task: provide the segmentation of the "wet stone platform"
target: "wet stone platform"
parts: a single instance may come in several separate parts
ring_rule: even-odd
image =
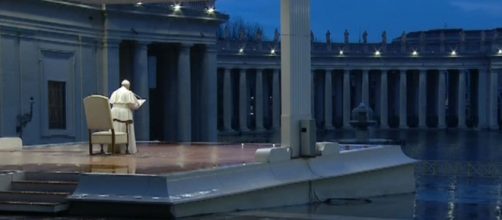
[[[26,146],[20,151],[16,151],[0,150],[0,170],[15,170],[45,172],[86,172],[109,173],[150,174],[162,174],[226,166],[230,166],[249,163],[253,163],[256,149],[263,147],[270,147],[271,144],[193,144],[172,144],[155,143],[151,144],[138,144],[138,153],[130,155],[121,154],[107,155],[88,155],[88,145],[84,144],[67,144],[44,146]],[[97,153],[100,147],[94,147]]]

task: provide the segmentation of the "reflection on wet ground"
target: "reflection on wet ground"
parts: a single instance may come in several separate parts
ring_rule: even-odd
[[[365,202],[345,203],[340,201],[333,203],[319,203],[307,206],[284,207],[186,218],[187,220],[200,219],[214,220],[221,219],[378,219],[501,219],[502,193],[502,134],[497,131],[485,131],[467,130],[463,131],[451,130],[424,131],[420,130],[390,130],[386,131],[374,131],[371,137],[402,140],[406,143],[403,150],[408,156],[420,160],[415,169],[417,194],[400,195],[374,198],[362,198]],[[138,173],[155,174],[251,163],[254,159],[254,151],[260,147],[268,147],[272,144],[245,144],[243,149],[240,144],[228,145],[139,145],[140,152],[135,155],[105,156],[88,156],[86,146],[70,148],[66,147],[33,149],[20,152],[0,152],[0,169],[49,170]],[[319,132],[318,141],[333,141],[354,138],[353,131],[337,131],[335,132]],[[267,142],[278,142],[277,136],[268,137]],[[65,217],[64,219],[82,219]]]
[[[133,155],[89,155],[87,145],[72,145],[37,148],[26,148],[21,151],[0,151],[0,170],[50,171],[85,172],[126,173],[151,174],[160,174],[218,167],[244,164],[254,162],[254,154],[257,148],[264,147],[268,147],[272,144],[221,144],[217,145],[199,144],[184,145],[164,144],[141,144],[138,146],[139,152]]]
[[[502,135],[499,131],[453,130],[390,130],[386,131],[372,131],[371,137],[391,139],[404,141],[403,151],[410,157],[421,161],[415,167],[416,187],[416,194],[408,195],[401,195],[377,198],[368,198],[372,202],[367,204],[329,205],[325,204],[295,207],[288,207],[248,212],[238,212],[223,216],[211,216],[206,219],[240,219],[244,217],[248,219],[415,219],[420,220],[449,219],[494,219],[498,220],[502,218]],[[351,139],[355,137],[354,131],[338,131],[334,132],[318,132],[318,141],[334,141],[344,139]],[[273,141],[277,141],[274,136]],[[325,207],[320,209],[316,207]]]

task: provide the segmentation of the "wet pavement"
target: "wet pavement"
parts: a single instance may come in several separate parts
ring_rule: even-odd
[[[83,144],[77,145],[57,145],[45,147],[26,147],[21,151],[0,151],[0,170],[48,171],[83,172],[157,174],[162,174],[185,171],[227,166],[240,165],[254,162],[254,155],[257,148],[271,146],[271,144],[257,144],[252,144],[184,144],[180,145],[174,144],[138,144],[138,153],[130,155],[119,154],[111,155],[94,155],[92,156],[88,154],[88,146]],[[95,147],[96,153],[99,149]]]
[[[309,205],[246,211],[182,218],[186,220],[203,219],[209,220],[232,219],[266,220],[299,219],[422,219],[426,220],[443,219],[502,219],[502,133],[497,131],[457,130],[389,130],[387,131],[372,131],[372,137],[405,141],[403,149],[406,155],[421,161],[415,166],[416,193],[373,198],[363,198],[354,201],[337,198]],[[189,145],[147,144],[139,145],[139,153],[134,155],[88,156],[87,146],[62,146],[26,149],[21,152],[0,151],[0,170],[18,169],[36,171],[60,170],[65,171],[159,174],[199,169],[208,169],[224,166],[237,166],[254,162],[254,151],[261,147],[270,147],[271,144],[255,144],[225,144],[211,145],[197,144]],[[353,131],[330,131],[317,134],[319,141],[331,141],[354,138]],[[0,219],[112,219],[115,218],[93,218],[41,216],[4,216]],[[277,142],[277,136],[271,136],[266,142]]]

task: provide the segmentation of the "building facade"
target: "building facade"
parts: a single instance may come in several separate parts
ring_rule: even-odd
[[[216,29],[229,17],[205,9],[204,4],[213,5],[214,1],[192,2],[177,8],[167,4],[125,5],[82,4],[77,1],[31,0],[22,1],[6,0],[0,2],[0,136],[22,136],[24,143],[33,144],[60,142],[71,142],[87,140],[87,130],[82,102],[83,98],[92,94],[109,95],[120,86],[121,79],[130,79],[133,91],[149,101],[135,114],[136,137],[140,140],[156,139],[174,141],[216,140],[217,130],[216,117],[217,113],[216,104]]]
[[[21,136],[26,144],[86,141],[87,133],[82,103],[83,98],[92,94],[110,95],[112,91],[118,88],[122,79],[130,79],[134,92],[149,101],[134,114],[137,140],[158,140],[171,142],[212,141],[233,137],[279,133],[281,112],[281,74],[279,33],[275,33],[273,41],[262,41],[262,32],[251,41],[244,39],[228,39],[224,30],[219,37],[216,30],[229,16],[205,10],[215,1],[190,2],[178,9],[168,4],[120,5],[83,4],[78,1],[34,0],[17,1],[7,0],[0,2],[0,136]],[[408,33],[387,43],[385,32],[380,43],[368,43],[365,36],[362,43],[350,43],[346,32],[343,42],[332,42],[329,32],[324,43],[312,41],[312,71],[308,73],[313,77],[313,101],[312,110],[319,131],[350,129],[350,111],[362,102],[373,109],[378,129],[499,129],[501,120],[500,86],[502,67],[502,29],[481,30],[442,29]]]
[[[502,72],[502,29],[483,30],[441,29],[404,34],[388,43],[385,32],[382,33],[382,41],[378,43],[367,43],[365,35],[362,43],[350,43],[347,31],[342,43],[333,43],[329,31],[324,42],[312,42],[312,69],[311,74],[313,78],[313,101],[312,110],[318,130],[350,129],[350,112],[362,102],[373,109],[378,129],[407,129],[411,128],[432,129],[499,129],[501,122],[501,80],[499,76]],[[222,135],[234,135],[270,132],[278,132],[280,120],[280,44],[277,37],[272,41],[248,41],[244,39],[229,39],[223,33],[219,42],[218,68],[219,80],[219,120],[218,127]]]

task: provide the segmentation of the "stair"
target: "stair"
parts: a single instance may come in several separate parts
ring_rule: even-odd
[[[26,212],[55,213],[65,211],[68,207],[67,197],[74,191],[78,183],[78,179],[79,173],[45,172],[26,172],[13,179],[9,186],[6,190],[0,191],[0,211]]]

